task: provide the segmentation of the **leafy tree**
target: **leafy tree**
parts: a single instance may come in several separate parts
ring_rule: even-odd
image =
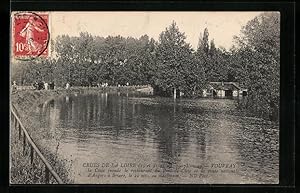
[[[197,52],[196,51],[195,55],[198,61],[198,64],[202,66],[205,72],[206,82],[215,81],[227,81],[228,75],[228,55],[225,50],[223,50],[216,48],[215,43],[213,39],[210,41],[210,47],[209,44],[209,33],[207,28],[204,29],[203,37],[200,36],[199,41]]]
[[[248,107],[264,116],[269,115],[273,118],[278,118],[279,100],[280,69],[280,14],[273,12],[271,13],[263,13],[247,23],[248,24],[241,29],[242,36],[236,37],[239,47],[234,56],[238,58],[240,71],[244,71],[239,78],[245,87],[249,89],[249,99],[246,105]]]
[[[210,42],[209,56],[210,55],[212,57],[216,54],[217,50],[215,46],[214,40],[213,38]]]
[[[200,36],[198,46],[198,52],[202,52],[206,54],[208,54],[209,50],[209,33],[207,28],[204,29],[203,37],[201,33]]]
[[[79,37],[61,36],[57,38],[57,50],[56,48],[58,68],[61,67],[60,70],[64,72],[60,78],[70,82],[74,85],[91,85],[95,83],[107,82],[111,85],[124,84],[128,83],[133,84],[147,84],[153,81],[153,77],[155,41],[153,39],[149,40],[149,36],[145,35],[138,39],[130,37],[126,38],[119,36],[114,37],[110,36],[106,38],[91,35],[87,33],[81,33]]]
[[[201,78],[198,73],[193,73],[192,68],[196,66],[196,62],[195,58],[192,53],[190,45],[185,42],[186,37],[184,33],[180,32],[175,22],[173,22],[168,28],[160,34],[159,41],[157,48],[156,54],[157,60],[156,62],[157,66],[157,73],[155,82],[153,86],[160,88],[170,94],[171,94],[173,89],[177,89],[184,92],[189,93],[196,86],[188,83],[199,83]]]

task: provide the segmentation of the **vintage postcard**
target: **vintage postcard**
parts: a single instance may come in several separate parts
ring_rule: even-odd
[[[280,12],[214,12],[188,11],[184,12],[144,11],[53,12],[15,11],[11,13],[10,108],[10,184],[279,184],[279,138],[280,64]]]

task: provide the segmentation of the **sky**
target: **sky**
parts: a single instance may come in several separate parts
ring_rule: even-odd
[[[151,38],[158,40],[159,34],[163,31],[174,21],[175,21],[180,31],[185,33],[186,37],[186,42],[190,43],[195,50],[198,44],[200,33],[203,33],[204,29],[208,27],[209,35],[209,40],[213,39],[217,47],[223,47],[229,50],[233,43],[233,36],[240,34],[241,27],[245,25],[248,21],[262,13],[260,12],[179,12],[134,12],[129,12],[51,12],[50,17],[50,33],[52,39],[54,39],[59,35],[67,34],[71,36],[79,36],[79,32],[88,32],[93,35],[97,35],[103,37],[120,35],[124,37],[133,37],[138,38],[146,33]]]

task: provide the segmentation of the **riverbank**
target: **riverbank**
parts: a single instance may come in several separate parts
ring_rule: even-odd
[[[19,117],[33,140],[54,169],[63,180],[66,183],[71,183],[74,181],[68,178],[68,173],[72,172],[70,169],[72,165],[72,160],[57,157],[57,150],[60,143],[59,139],[57,139],[57,143],[51,146],[47,142],[45,132],[42,131],[48,128],[40,128],[38,117],[32,116],[37,107],[42,104],[55,98],[69,94],[89,94],[103,92],[108,92],[112,93],[116,92],[125,93],[138,91],[137,92],[149,91],[148,86],[129,86],[127,87],[72,87],[68,90],[61,88],[57,88],[54,90],[34,90],[26,87],[26,88],[19,87],[20,89],[12,91],[11,98],[11,103],[16,110]],[[18,184],[23,183],[30,184],[43,183],[43,179],[42,175],[43,171],[43,165],[36,157],[36,162],[30,164],[29,154],[26,150],[24,155],[23,150],[22,141],[18,140],[18,135],[16,129],[12,127],[11,132],[11,143],[10,147],[11,153],[11,184]]]
[[[55,90],[49,91],[43,90],[39,91],[33,90],[19,90],[15,91],[11,94],[11,102],[13,106],[16,110],[18,115],[29,134],[40,150],[45,157],[65,183],[72,183],[72,180],[68,178],[67,174],[68,172],[69,164],[67,160],[62,160],[57,158],[54,151],[51,150],[43,140],[43,136],[39,131],[38,124],[38,120],[31,116],[37,106],[51,99],[67,93],[62,90]],[[25,155],[23,152],[23,143],[18,138],[17,130],[12,124],[10,134],[11,169],[11,178],[10,180],[12,184],[44,184],[44,166],[37,156],[35,156],[33,164],[30,163],[30,155],[28,145],[26,148]],[[49,183],[55,183],[53,179]]]

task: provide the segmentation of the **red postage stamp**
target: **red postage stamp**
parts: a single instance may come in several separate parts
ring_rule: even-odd
[[[12,39],[12,45],[13,57],[21,59],[32,59],[41,56],[47,57],[48,55],[49,31],[48,25],[49,19],[49,15],[50,14],[46,13],[21,12],[13,14],[13,21],[12,26],[13,30]]]

